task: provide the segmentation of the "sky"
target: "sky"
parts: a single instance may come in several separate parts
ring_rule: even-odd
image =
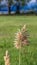
[[[36,2],[36,0],[32,0],[29,2]]]

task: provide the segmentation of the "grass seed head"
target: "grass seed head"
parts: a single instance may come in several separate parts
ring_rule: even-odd
[[[22,28],[22,29],[17,32],[16,35],[15,40],[16,38],[15,42],[15,46],[16,48],[20,48],[20,43],[21,45],[21,46],[26,45],[28,44],[28,40],[27,37],[28,39],[26,28],[26,23]]]
[[[4,57],[5,65],[10,65],[10,59],[8,54],[8,50],[7,49]]]

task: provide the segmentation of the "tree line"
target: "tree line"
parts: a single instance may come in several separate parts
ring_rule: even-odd
[[[23,6],[24,3],[25,5],[27,1],[30,1],[28,0],[8,0],[8,4],[9,12],[10,15],[10,5],[11,7],[12,3],[15,3],[13,1],[21,2],[19,1],[21,1]],[[19,4],[17,7],[18,10],[19,6]],[[1,2],[3,0],[0,0],[0,4]]]

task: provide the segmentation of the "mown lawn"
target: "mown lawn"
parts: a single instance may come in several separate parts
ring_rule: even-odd
[[[20,65],[37,65],[37,16],[0,16],[0,65],[4,65],[4,59],[5,51],[8,50],[9,52],[11,65],[19,65],[19,50],[18,50],[14,47],[14,43],[15,33],[16,32],[18,28],[20,28],[25,24],[27,24],[28,31],[30,36],[29,38],[30,44],[29,42],[29,46],[25,46],[21,48],[21,57],[20,55],[21,60]]]

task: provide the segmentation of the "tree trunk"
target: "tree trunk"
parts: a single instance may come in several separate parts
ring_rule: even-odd
[[[11,10],[10,9],[11,3],[12,5],[12,0],[8,0],[8,4],[9,12],[10,15]]]

